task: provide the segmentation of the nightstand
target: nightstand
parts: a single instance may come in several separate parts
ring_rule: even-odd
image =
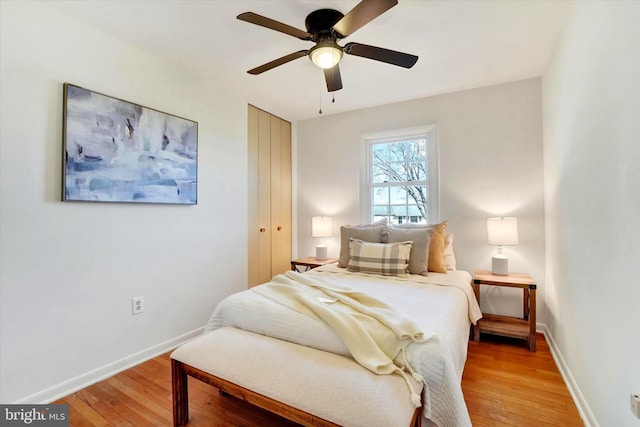
[[[324,260],[319,260],[314,257],[307,257],[291,261],[291,270],[299,272],[304,272],[309,270],[315,268],[325,265],[337,262],[338,259],[329,258]],[[299,270],[298,267],[304,267],[304,270]]]
[[[510,273],[506,275],[494,275],[489,271],[475,270],[473,280],[473,286],[476,297],[480,303],[480,285],[500,286],[523,289],[523,314],[522,318],[483,313],[483,317],[474,328],[474,341],[479,341],[481,332],[527,340],[530,351],[536,351],[536,285],[528,273]]]

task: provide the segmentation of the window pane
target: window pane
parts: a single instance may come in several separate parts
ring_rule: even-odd
[[[389,216],[389,206],[387,205],[374,205],[373,208],[373,215],[374,217],[378,217],[380,216],[385,217]]]
[[[427,148],[426,139],[419,139],[412,141],[412,148],[414,152],[413,156],[411,157],[416,158],[422,157],[426,158],[426,150]]]
[[[427,177],[426,172],[426,161],[412,161],[405,164],[407,176],[407,181],[426,181]]]
[[[387,187],[379,187],[373,189],[373,195],[372,199],[374,205],[388,205],[389,203],[389,188]]]
[[[408,208],[408,215],[417,217],[418,216],[422,216],[421,212],[420,211],[416,205],[409,205]]]
[[[400,218],[400,217],[404,218],[407,214],[407,210],[405,205],[395,205],[391,206],[391,214],[395,216]],[[404,222],[406,221],[401,221]]]
[[[372,159],[374,163],[384,163],[388,162],[388,152],[389,150],[387,144],[374,144],[372,147]]]
[[[392,143],[388,144],[390,161],[394,162],[403,161],[406,157],[405,152],[406,154],[407,144],[406,142],[398,142],[396,143]]]
[[[407,202],[407,194],[406,190],[402,187],[390,187],[390,203],[396,205],[400,204],[404,206]]]
[[[389,182],[403,182],[407,181],[407,175],[406,166],[404,162],[395,162],[388,164],[389,176]]]
[[[427,206],[427,186],[421,186],[417,185],[415,186],[410,186],[406,187],[408,195],[408,203],[416,205]]]
[[[388,174],[385,165],[381,164],[375,164],[372,169],[373,173],[372,182],[375,183],[381,183],[388,182],[389,180]]]

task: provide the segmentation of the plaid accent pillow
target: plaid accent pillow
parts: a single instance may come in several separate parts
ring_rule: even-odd
[[[409,241],[384,244],[382,243],[373,243],[351,238],[350,241],[350,259],[347,267],[348,271],[374,273],[391,276],[409,277],[409,262],[410,254],[413,242]]]

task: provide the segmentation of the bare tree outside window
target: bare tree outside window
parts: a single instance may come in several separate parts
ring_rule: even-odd
[[[372,192],[371,197],[372,216],[376,219],[388,217],[392,223],[429,223],[428,197],[428,176],[427,141],[425,137],[397,141],[371,143],[371,175],[370,179]]]

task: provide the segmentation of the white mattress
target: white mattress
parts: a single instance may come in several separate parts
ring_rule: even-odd
[[[396,375],[377,375],[363,368],[352,359],[234,328],[220,328],[180,347],[172,354],[172,358],[253,391],[342,426],[363,427],[409,427],[415,409],[406,397],[407,387],[403,379]],[[354,390],[366,390],[366,399],[362,399]],[[418,393],[422,386],[411,378],[412,383]]]
[[[441,426],[464,426],[470,423],[460,386],[467,350],[470,323],[481,316],[470,284],[471,276],[465,271],[451,271],[447,274],[430,273],[428,277],[413,275],[408,279],[391,278],[384,276],[348,272],[332,264],[308,272],[309,275],[318,275],[337,284],[367,293],[383,301],[419,324],[427,335],[435,334],[439,338],[419,346],[409,345],[408,352],[413,364],[417,364],[426,381],[424,412],[426,418],[436,422]],[[250,290],[227,297],[215,310],[204,332],[224,327],[233,327],[349,357],[348,351],[337,335],[316,320],[291,310]]]

